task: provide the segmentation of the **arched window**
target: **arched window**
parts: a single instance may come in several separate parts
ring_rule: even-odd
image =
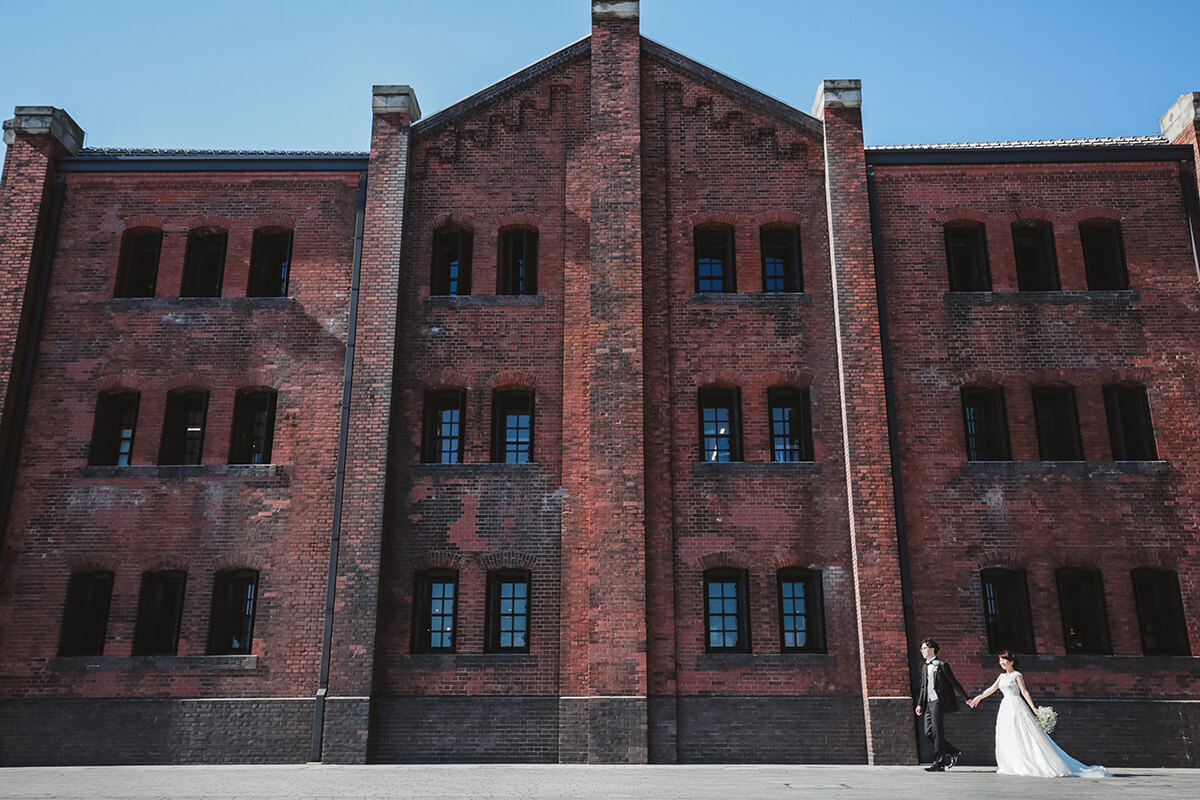
[[[961,393],[967,455],[969,461],[1004,461],[1010,459],[1009,446],[1003,391],[999,387],[977,386],[962,387]]]
[[[150,228],[138,228],[125,231],[122,239],[114,298],[145,298],[154,297],[163,235],[161,230]]]
[[[229,464],[271,464],[271,459],[277,400],[277,393],[270,390],[251,389],[238,391],[235,401],[232,439]]]
[[[280,228],[262,228],[254,232],[252,247],[249,284],[247,290],[247,297],[283,297],[287,295],[288,282],[292,252],[293,234],[291,230]]]
[[[93,431],[89,454],[89,466],[130,466],[140,397],[139,393],[131,391],[102,392],[97,397]]]
[[[803,291],[799,227],[793,226],[772,226],[760,228],[760,245],[763,275],[763,291],[767,293],[794,293]]]
[[[445,569],[431,569],[416,573],[414,592],[413,652],[455,652],[458,572]]]
[[[1148,461],[1157,459],[1157,454],[1146,387],[1139,384],[1119,383],[1104,386],[1104,396],[1113,458],[1117,461]]]
[[[58,649],[58,656],[98,656],[103,654],[110,606],[114,574],[108,571],[93,571],[71,574],[69,581]]]
[[[944,235],[949,274],[950,290],[954,292],[976,292],[991,291],[990,273],[986,240],[985,224],[968,220],[959,220],[945,224]]]
[[[526,228],[517,228],[500,232],[497,277],[497,295],[536,295],[538,291],[537,273],[538,253],[538,231]]]
[[[216,228],[198,228],[189,232],[188,236],[182,285],[180,293],[181,297],[220,297],[221,293],[227,241],[226,231]]]
[[[1012,230],[1018,278],[1019,291],[1054,291],[1060,289],[1052,223],[1040,220],[1030,220],[1013,223]]]
[[[984,613],[988,639],[989,652],[994,653],[1007,649],[1020,653],[1035,653],[1025,572],[1000,568],[989,568],[981,571],[981,586],[984,605]]]
[[[778,571],[779,604],[781,639],[781,651],[786,652],[825,652],[821,572],[796,568],[785,568]]]
[[[704,577],[704,606],[705,610],[706,650],[710,652],[750,652],[750,643],[748,613],[748,577],[745,570],[726,568],[705,570]]]
[[[737,388],[714,388],[701,389],[698,396],[701,460],[712,463],[741,461],[740,392]]]
[[[1114,220],[1102,219],[1095,219],[1081,222],[1079,227],[1084,257],[1088,288],[1092,290],[1121,290],[1129,288],[1120,223]]]
[[[729,226],[706,226],[694,228],[694,245],[696,293],[736,293],[736,273],[735,262],[734,229]]]
[[[186,576],[186,572],[175,570],[148,572],[142,576],[133,648],[133,655],[176,655],[181,623]]]
[[[250,654],[258,594],[259,572],[247,569],[221,571],[215,576],[208,648],[209,655]]]
[[[442,229],[434,233],[432,273],[430,295],[469,295],[471,291],[471,272],[473,237],[472,232],[462,229]]]

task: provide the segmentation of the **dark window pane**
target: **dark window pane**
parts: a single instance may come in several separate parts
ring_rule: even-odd
[[[1147,655],[1166,655],[1191,656],[1178,577],[1175,571],[1140,568],[1132,571],[1132,575],[1143,651]]]
[[[1044,222],[1035,223],[1014,223],[1012,229],[1018,277],[1018,283],[1020,291],[1051,291],[1059,289],[1059,284],[1052,225]]]
[[[1000,389],[984,387],[969,387],[962,390],[963,412],[968,459],[972,461],[1009,460],[1008,438],[1002,393]]]
[[[537,232],[528,230],[514,230],[501,233],[498,273],[498,295],[537,295],[537,267],[538,237]]]
[[[453,652],[455,648],[455,616],[457,600],[457,573],[449,570],[431,570],[417,573],[415,585],[414,604],[414,634],[413,649],[417,652],[430,652],[434,651]]]
[[[706,389],[700,391],[699,396],[701,457],[705,462],[728,462],[741,460],[740,443],[740,396],[738,390],[724,389]]]
[[[1068,386],[1040,386],[1033,388],[1032,392],[1040,456],[1042,461],[1077,461],[1083,459],[1075,397],[1073,388]]]
[[[1129,288],[1120,225],[1116,221],[1096,220],[1079,224],[1088,285],[1089,290],[1120,290]]]
[[[88,464],[95,466],[128,466],[131,462],[132,448],[139,404],[139,395],[135,392],[103,393],[98,396]]]
[[[215,655],[228,654],[249,654],[251,650],[258,588],[258,572],[251,570],[239,570],[219,573],[215,579],[208,652]]]
[[[1023,572],[1000,569],[988,569],[981,572],[981,578],[989,652],[996,653],[1006,649],[1021,653],[1034,653],[1034,647],[1025,576]]]
[[[254,233],[252,249],[250,278],[247,293],[247,297],[286,297],[293,237],[291,231],[267,231],[259,230]]]
[[[772,442],[772,460],[778,462],[789,462],[812,461],[813,455],[809,393],[807,389],[789,389],[779,388],[769,390],[768,395]]]
[[[710,651],[724,650],[739,652],[750,652],[746,612],[747,604],[747,585],[746,574],[738,570],[720,569],[707,571],[704,579],[705,605],[706,649]]]
[[[238,464],[265,464],[271,462],[271,456],[277,399],[276,393],[272,391],[259,391],[255,392],[239,392],[235,401],[232,444],[229,463]]]
[[[990,276],[986,245],[985,225],[977,223],[960,222],[946,225],[944,232],[951,291],[977,292],[975,291],[991,291]]]
[[[197,465],[201,463],[207,403],[208,397],[207,392],[170,392],[168,396],[159,461],[163,465]]]
[[[532,445],[534,402],[533,393],[526,391],[503,391],[494,394],[493,443],[492,461],[503,463],[526,463],[532,461]]]
[[[72,575],[69,581],[59,642],[58,655],[66,657],[73,656],[98,656],[103,654],[113,585],[113,572],[99,571]]]
[[[1103,387],[1113,458],[1118,461],[1157,460],[1157,455],[1146,388],[1139,385],[1114,384]]]
[[[782,651],[824,652],[822,596],[820,574],[805,570],[788,569],[778,572],[781,636]]]
[[[188,236],[182,287],[180,293],[182,297],[220,297],[226,250],[226,233],[220,230],[203,229],[191,231]]]
[[[161,249],[162,231],[142,229],[125,232],[123,237],[115,292],[113,296],[123,298],[154,297]]]
[[[765,228],[760,230],[760,245],[762,257],[763,277],[763,291],[768,293],[783,292],[799,292],[803,291],[798,228]]]
[[[133,648],[133,655],[174,655],[177,650],[183,604],[186,573],[179,570],[144,574],[142,578]]]
[[[471,291],[471,269],[473,238],[471,232],[455,230],[436,232],[434,239],[431,295],[469,295]]]
[[[1092,654],[1111,654],[1100,572],[1091,570],[1061,569],[1056,572],[1066,651],[1069,655],[1075,653]]]
[[[462,463],[464,435],[463,427],[465,415],[465,392],[452,390],[427,393],[425,404],[425,422],[422,460],[426,463],[453,464]]]
[[[488,574],[488,625],[487,648],[489,652],[511,651],[527,652],[529,648],[530,600],[530,575],[526,572],[505,570]]]
[[[697,292],[718,292],[731,293],[736,292],[734,253],[734,232],[732,228],[707,228],[694,230],[694,244]]]

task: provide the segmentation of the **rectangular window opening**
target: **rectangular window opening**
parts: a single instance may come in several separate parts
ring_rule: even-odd
[[[254,392],[238,392],[235,402],[232,445],[229,464],[264,464],[271,463],[271,458],[276,411],[277,395],[272,391],[258,391]]]
[[[796,226],[785,228],[764,228],[760,230],[760,244],[763,273],[763,291],[769,293],[795,293],[803,291],[799,237],[799,230]]]
[[[805,570],[785,569],[778,573],[781,634],[781,647],[784,652],[824,652],[823,615],[820,573]]]
[[[457,573],[449,570],[428,570],[417,573],[414,592],[414,637],[413,648],[415,652],[455,652],[457,589]]]
[[[495,392],[493,402],[494,413],[493,426],[493,461],[501,463],[528,463],[532,461],[534,402],[533,392],[515,390]]]
[[[252,248],[250,277],[247,293],[247,297],[285,297],[287,292],[293,237],[292,231],[260,231],[254,233]]]
[[[694,230],[694,245],[696,276],[696,292],[701,293],[736,293],[734,254],[734,232],[732,228],[705,228]]]
[[[1066,654],[1112,654],[1100,572],[1093,570],[1061,569],[1056,572]]]
[[[1025,576],[1023,572],[1003,569],[986,569],[981,574],[981,579],[989,652],[996,653],[1006,649],[1019,653],[1035,653]]]
[[[1033,388],[1032,392],[1040,458],[1044,461],[1082,461],[1083,456],[1076,402],[1073,388],[1069,386],[1040,386]]]
[[[212,298],[220,297],[226,253],[227,235],[223,230],[193,230],[188,236],[182,287],[180,293],[181,297]]]
[[[168,396],[159,461],[159,465],[201,465],[208,394],[204,392],[170,392]]]
[[[950,291],[955,292],[980,292],[991,291],[990,275],[986,243],[985,225],[981,224],[957,223],[946,225],[944,229],[945,242],[950,279]]]
[[[91,656],[103,656],[114,576],[111,572],[97,571],[71,575],[69,580],[57,655],[64,657]]]
[[[747,576],[744,571],[722,569],[708,571],[704,578],[705,604],[706,650],[710,652],[750,652],[749,632],[747,616]]]
[[[142,578],[133,648],[133,655],[176,655],[180,631],[186,575],[183,571],[165,571],[144,574]]]
[[[251,570],[237,570],[218,573],[215,581],[210,626],[209,654],[218,655],[251,654],[259,577],[258,572]]]
[[[701,456],[704,461],[711,463],[735,462],[741,460],[740,409],[740,393],[735,389],[704,389],[699,394]]]
[[[768,395],[772,442],[772,460],[776,462],[801,462],[813,460],[813,453],[810,402],[808,389],[777,388],[769,390]]]
[[[526,572],[505,570],[488,574],[488,613],[487,652],[529,652],[530,611],[530,575]]]
[[[500,262],[498,272],[498,295],[534,295],[538,294],[537,281],[537,270],[538,236],[536,231],[520,229],[503,232],[500,239]]]

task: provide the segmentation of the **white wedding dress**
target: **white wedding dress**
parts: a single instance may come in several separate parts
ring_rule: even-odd
[[[1017,684],[1017,672],[1000,674],[999,687],[1003,695],[996,720],[995,753],[999,774],[1038,777],[1070,777],[1101,778],[1112,777],[1105,767],[1085,765],[1062,750],[1038,725]]]

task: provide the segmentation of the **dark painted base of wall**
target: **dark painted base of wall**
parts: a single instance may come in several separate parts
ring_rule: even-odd
[[[1200,703],[1176,701],[1125,701],[1048,699],[1041,702],[1054,708],[1058,715],[1058,724],[1052,738],[1068,753],[1087,764],[1102,764],[1108,767],[1200,767]],[[974,710],[967,709],[947,716],[947,737],[965,752],[960,763],[972,765],[994,765],[994,729],[998,703],[993,698]]]
[[[226,763],[302,763],[308,760],[313,720],[313,700],[303,699],[201,700],[155,699],[95,699],[0,701],[0,766]]]
[[[855,697],[654,697],[650,699],[650,761],[657,763],[865,763],[867,759],[862,699]]]

